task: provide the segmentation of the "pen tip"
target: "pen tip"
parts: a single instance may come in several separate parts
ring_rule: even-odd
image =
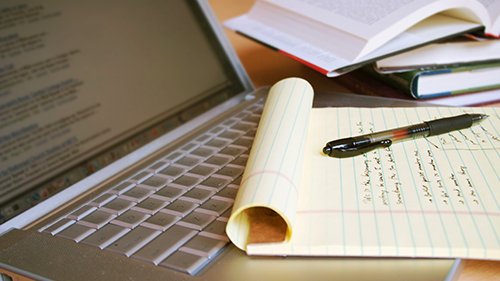
[[[473,123],[475,123],[480,122],[489,117],[489,115],[485,114],[471,114]]]

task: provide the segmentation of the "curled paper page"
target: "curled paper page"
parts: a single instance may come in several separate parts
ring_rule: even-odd
[[[226,231],[232,242],[241,249],[246,249],[247,244],[279,242],[290,239],[294,222],[301,179],[309,121],[313,98],[313,90],[309,83],[299,78],[287,78],[275,84],[270,90],[246,168],[233,208],[233,213],[229,220]]]

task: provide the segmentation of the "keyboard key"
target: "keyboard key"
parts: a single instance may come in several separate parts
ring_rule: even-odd
[[[74,224],[57,234],[56,236],[68,239],[73,240],[76,242],[80,241],[91,234],[96,231],[96,229],[87,227],[79,224]]]
[[[64,218],[51,225],[45,229],[44,228],[43,232],[48,234],[55,235],[61,231],[65,229],[71,225],[75,223],[75,220],[68,219]]]
[[[222,215],[217,218],[217,221],[222,221],[227,223],[232,212],[232,208],[229,208],[229,209],[225,211]]]
[[[203,146],[193,151],[191,154],[202,158],[205,159],[215,154],[218,150],[218,149],[211,148],[209,147]]]
[[[220,167],[225,165],[231,162],[232,158],[225,155],[215,155],[205,161],[204,163],[214,165]]]
[[[232,206],[232,203],[230,202],[213,199],[210,199],[204,203],[198,208],[194,211],[199,212],[200,212],[211,215],[216,216],[222,215],[221,214]]]
[[[234,188],[239,188],[240,183],[241,185],[242,176],[239,176],[239,177],[233,180],[232,184],[238,186],[236,187]]]
[[[146,199],[140,203],[131,208],[134,210],[143,213],[152,215],[154,214],[166,206],[170,202],[162,200],[150,197]]]
[[[150,228],[161,231],[165,230],[182,218],[179,216],[175,216],[175,215],[162,212],[159,212],[146,220],[140,225],[142,226]]]
[[[243,111],[235,115],[234,118],[240,119],[241,120],[246,118],[253,113],[249,111],[244,110],[246,111]]]
[[[77,223],[89,227],[98,229],[100,228],[110,221],[116,217],[116,215],[106,212],[99,210],[97,210],[78,221]]]
[[[257,129],[256,131],[256,129],[253,129],[251,130],[244,135],[248,137],[252,137],[254,138],[256,134]]]
[[[245,110],[251,112],[255,112],[259,110],[264,106],[260,104],[254,104],[250,106]]]
[[[152,263],[157,265],[167,257],[170,255],[190,239],[197,234],[197,231],[182,227],[178,226],[174,226],[165,232],[160,235],[132,256],[133,258]]]
[[[234,203],[235,198],[239,189],[228,186],[219,192],[214,196],[211,198],[215,199],[232,203]]]
[[[99,209],[99,210],[118,215],[122,213],[136,205],[136,203],[131,201],[119,198],[116,198]]]
[[[117,225],[109,224],[103,227],[80,242],[84,244],[100,248],[101,250],[108,246],[115,241],[130,231],[131,230]]]
[[[196,230],[200,231],[209,224],[216,219],[216,218],[217,217],[206,214],[197,212],[192,212],[185,217],[176,224],[178,225],[190,228]]]
[[[155,163],[146,169],[145,171],[153,173],[157,173],[162,170],[169,166],[171,164],[166,162],[160,161]]]
[[[110,222],[110,223],[124,227],[129,228],[134,228],[139,225],[139,224],[145,220],[150,217],[150,215],[135,211],[131,210],[128,211],[122,214]]]
[[[232,141],[234,141],[244,135],[244,133],[240,131],[228,130],[218,136],[218,137],[228,139]]]
[[[222,125],[220,126],[231,127],[238,123],[240,121],[237,119],[232,118],[227,120],[220,124]]]
[[[222,126],[217,126],[215,127],[208,132],[206,133],[214,135],[218,135],[226,130],[226,128]]]
[[[86,205],[85,205],[81,207],[67,216],[68,219],[77,220],[79,220],[89,214],[96,210],[97,208],[92,206]]]
[[[137,174],[128,180],[128,182],[135,183],[137,184],[140,183],[153,175],[153,173],[143,171]]]
[[[190,168],[172,165],[160,171],[157,175],[165,177],[170,179],[173,180],[177,178],[186,172]]]
[[[229,146],[219,151],[219,154],[222,154],[230,156],[234,159],[235,158],[247,151],[247,148],[243,148],[231,145],[229,145]]]
[[[250,132],[251,130],[255,128],[257,124],[243,121],[244,122],[241,122],[232,127],[233,130],[238,130],[243,132],[246,133]]]
[[[226,241],[218,240],[203,236],[198,235],[189,241],[183,246],[178,250],[180,251],[208,258],[209,259],[215,256],[227,243]]]
[[[136,203],[140,202],[146,198],[150,195],[154,193],[154,191],[152,190],[137,186],[119,196],[119,198],[131,201]]]
[[[161,231],[154,230],[152,229],[139,226],[126,234],[115,242],[111,243],[105,250],[110,251],[116,253],[125,255],[129,257],[130,256],[149,242],[161,233]]]
[[[191,202],[183,200],[178,199],[170,204],[165,208],[160,211],[160,212],[167,213],[180,217],[184,217],[197,207],[199,206],[198,204]]]
[[[203,144],[205,143],[214,137],[211,135],[205,134],[203,135],[202,135],[193,141],[194,142],[196,143]]]
[[[172,153],[160,161],[163,161],[167,163],[171,163],[181,158],[184,154],[184,153],[179,152],[176,152]]]
[[[206,180],[200,183],[197,187],[200,188],[211,190],[216,192],[220,190],[226,186],[233,180],[226,177],[219,177],[213,176],[211,177],[210,177]]]
[[[188,175],[195,176],[196,176],[202,179],[205,179],[218,170],[218,168],[210,165],[208,165],[201,164],[189,171]]]
[[[197,165],[202,162],[202,159],[190,155],[186,155],[186,156],[182,158],[175,162],[175,164],[186,166],[186,167],[191,168]]]
[[[198,188],[193,188],[182,196],[181,195],[180,199],[184,200],[198,204],[200,204],[204,202],[214,194],[215,194],[215,192],[210,190]]]
[[[117,197],[116,195],[108,193],[105,193],[100,196],[92,201],[88,205],[95,207],[100,207]]]
[[[119,195],[127,191],[136,185],[136,184],[128,182],[124,182],[115,187],[108,192],[109,193],[117,195]]]
[[[236,179],[239,176],[243,174],[244,168],[240,166],[229,166],[229,163],[228,166],[223,167],[222,169],[215,173],[215,175],[218,175],[228,177],[232,179]]]
[[[255,138],[244,136],[239,139],[233,142],[232,144],[235,145],[243,147],[250,148],[252,146],[254,139]]]
[[[246,167],[246,165],[248,161],[248,155],[242,155],[240,156],[230,163],[233,165],[236,165],[244,167]]]
[[[185,145],[178,150],[181,152],[188,153],[197,148],[200,145],[197,143],[189,143]]]
[[[215,220],[199,233],[199,235],[227,242],[229,242],[229,239],[226,233],[226,230],[227,222],[218,220]]]
[[[190,189],[204,180],[197,177],[194,177],[186,175],[183,175],[168,185],[171,186],[180,188],[188,190],[189,189]]]
[[[249,116],[242,121],[244,121],[252,123],[259,124],[261,117],[261,116],[257,114],[254,114]]]
[[[188,190],[170,186],[166,186],[155,193],[156,194],[151,195],[151,198],[154,198],[170,202],[176,199],[186,192]]]
[[[137,186],[140,187],[156,191],[165,186],[170,182],[172,181],[168,179],[163,177],[156,176],[152,176]]]
[[[183,272],[193,275],[201,268],[202,268],[204,264],[208,262],[207,258],[179,251],[176,251],[170,256],[158,265],[169,268]]]
[[[219,150],[225,147],[229,144],[231,143],[231,141],[226,139],[216,138],[215,138],[204,144],[207,146],[213,147],[214,148],[218,150]]]

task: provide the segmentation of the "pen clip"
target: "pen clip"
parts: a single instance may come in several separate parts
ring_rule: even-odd
[[[392,143],[391,139],[387,139],[379,142],[371,143],[365,145],[357,146],[338,147],[331,150],[331,151],[328,155],[332,157],[343,158],[357,156],[373,150],[377,148],[389,147]]]

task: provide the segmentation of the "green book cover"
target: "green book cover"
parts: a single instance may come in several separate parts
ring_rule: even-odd
[[[440,66],[431,68],[422,68],[401,72],[385,73],[383,74],[376,71],[372,64],[363,67],[362,71],[368,73],[377,79],[393,86],[412,96],[417,99],[424,98],[429,98],[487,90],[500,88],[500,61],[485,62],[469,64],[451,65]],[[430,83],[435,83],[436,87],[435,91],[429,88]],[[423,92],[422,81],[426,82],[426,88]],[[429,77],[433,79],[429,83]],[[448,83],[453,85],[447,87]]]

